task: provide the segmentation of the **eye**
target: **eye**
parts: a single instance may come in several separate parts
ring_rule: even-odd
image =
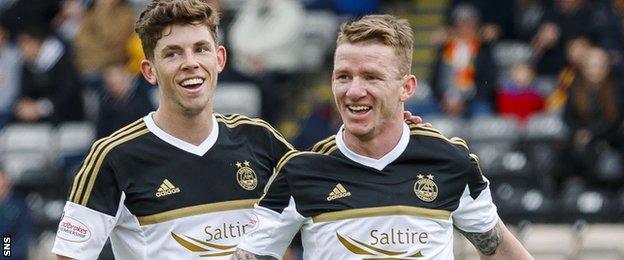
[[[340,81],[348,80],[349,78],[349,76],[345,74],[340,74],[336,76],[336,80],[342,80]]]
[[[366,78],[365,79],[368,81],[376,80],[380,80],[381,78],[377,76],[373,75],[368,75],[364,77]]]
[[[200,47],[197,47],[195,50],[195,52],[200,53],[208,52],[209,51],[208,47],[204,46]]]
[[[171,58],[176,57],[180,54],[174,51],[169,51],[171,52],[166,52],[164,56],[166,58]]]

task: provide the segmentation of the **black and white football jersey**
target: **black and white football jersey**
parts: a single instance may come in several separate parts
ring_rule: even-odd
[[[94,143],[76,176],[57,233],[53,253],[79,259],[96,259],[109,236],[116,259],[228,259],[235,249],[242,235],[257,227],[258,221],[251,211],[254,205],[260,197],[280,158],[293,147],[266,122],[238,115],[226,116],[214,114],[212,132],[204,142],[197,146],[178,139],[161,130],[154,122],[151,114]]]
[[[399,142],[391,152],[379,159],[368,158],[357,154],[347,148],[342,138],[342,129],[335,135],[319,143],[309,152],[290,151],[279,163],[277,173],[266,188],[266,193],[255,208],[259,226],[248,234],[238,248],[260,255],[269,255],[280,259],[294,234],[301,229],[305,259],[453,259],[453,226],[468,232],[485,232],[491,230],[498,220],[495,206],[492,202],[487,180],[481,173],[477,157],[470,153],[465,142],[458,138],[448,139],[434,129],[404,124],[403,134]]]

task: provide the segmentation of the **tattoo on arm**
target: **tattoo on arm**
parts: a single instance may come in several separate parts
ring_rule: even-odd
[[[502,232],[501,228],[500,223],[497,223],[496,226],[489,231],[483,233],[479,233],[465,232],[458,229],[479,251],[485,255],[493,255],[500,244],[502,244],[503,240]]]
[[[241,249],[237,249],[234,253],[230,259],[231,260],[277,260],[277,259],[271,256],[263,256],[257,255],[247,251]]]

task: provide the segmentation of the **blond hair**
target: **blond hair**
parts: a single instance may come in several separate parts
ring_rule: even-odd
[[[154,59],[154,49],[158,40],[163,37],[163,30],[167,27],[176,24],[202,24],[208,27],[215,42],[217,41],[217,27],[219,24],[219,15],[215,8],[210,5],[207,0],[153,0],[141,13],[135,25],[135,30],[139,36],[146,57],[149,59]]]
[[[413,35],[412,30],[408,21],[404,19],[399,19],[390,15],[367,15],[360,19],[342,24],[340,30],[337,40],[337,45],[345,43],[357,43],[370,41],[382,44],[393,48],[397,56],[401,61],[400,72],[403,74],[409,74],[411,70],[413,47]]]

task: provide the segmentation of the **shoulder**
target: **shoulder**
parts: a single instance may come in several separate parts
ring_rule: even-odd
[[[142,118],[121,128],[110,135],[102,138],[94,142],[89,153],[89,156],[105,157],[112,152],[116,152],[123,148],[127,144],[133,143],[140,137],[150,132]]]
[[[462,139],[458,137],[453,137],[449,138],[444,135],[438,130],[432,127],[426,127],[417,125],[412,123],[408,123],[410,131],[410,138],[415,139],[422,138],[431,140],[431,142],[437,145],[442,146],[452,147],[457,150],[458,153],[468,153],[469,149],[467,143]]]
[[[249,137],[262,137],[267,134],[272,138],[282,143],[291,149],[295,149],[276,129],[264,120],[257,118],[251,118],[243,115],[237,114],[225,115],[217,113],[214,113],[217,122],[233,135],[239,134],[243,134]]]
[[[415,145],[411,145],[411,150],[419,153],[424,154],[428,157],[432,157],[440,159],[445,159],[459,167],[466,167],[472,164],[478,164],[478,157],[474,154],[472,154],[467,143],[462,138],[456,137],[448,138],[435,128],[419,126],[415,124],[409,123],[410,131],[410,138],[413,140],[417,140]]]
[[[337,149],[336,142],[336,136],[332,135],[314,144],[310,150],[312,152],[322,154],[326,154],[326,155],[331,153]]]

